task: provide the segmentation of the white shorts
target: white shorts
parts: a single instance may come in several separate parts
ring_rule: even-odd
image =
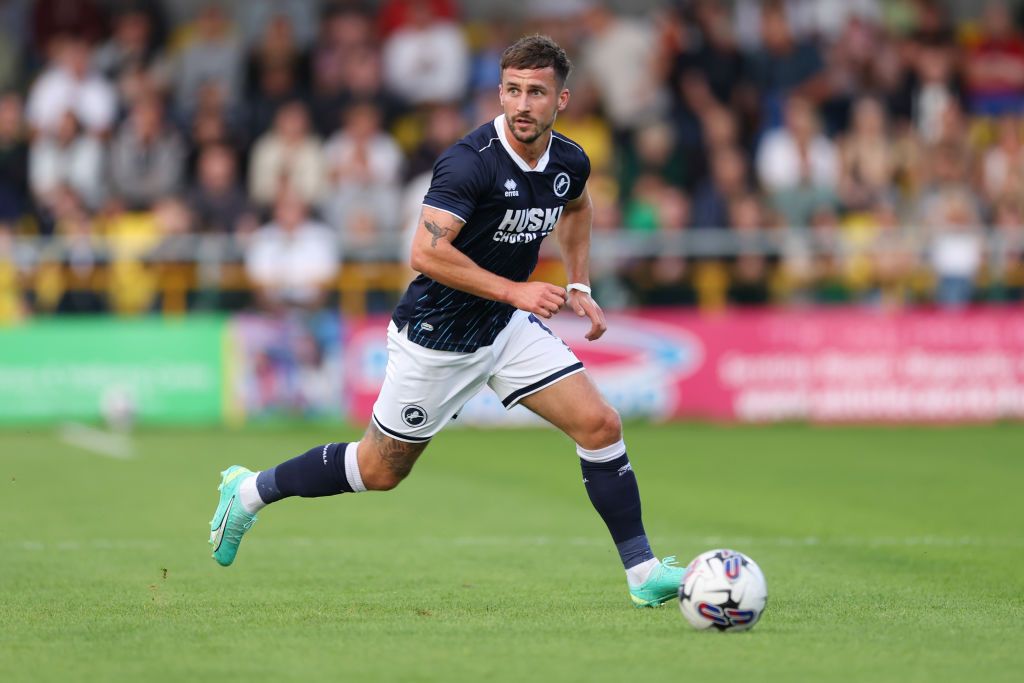
[[[384,434],[405,442],[425,442],[438,433],[486,383],[495,392],[509,410],[522,399],[584,369],[582,364],[572,351],[533,314],[517,310],[492,345],[467,353],[428,349],[408,340],[406,328],[400,333],[392,320],[388,329],[388,358],[385,380],[373,408],[373,422]]]

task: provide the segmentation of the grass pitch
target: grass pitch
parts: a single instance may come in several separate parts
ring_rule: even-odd
[[[108,459],[63,443],[51,433],[0,432],[0,681],[398,680],[403,681],[683,681],[727,677],[757,680],[932,681],[1018,681],[1024,664],[1024,452],[1024,426],[937,429],[669,426],[629,426],[626,438],[643,493],[647,528],[657,554],[678,554],[682,563],[712,546],[747,551],[764,568],[769,584],[769,608],[750,634],[693,632],[672,603],[657,611],[631,608],[615,550],[586,497],[571,444],[553,431],[447,431],[437,438],[408,481],[392,493],[286,501],[265,510],[230,569],[217,567],[206,544],[220,470],[236,461],[260,469],[322,442],[357,437],[354,428],[254,429],[243,431],[146,431],[136,437],[136,458]]]

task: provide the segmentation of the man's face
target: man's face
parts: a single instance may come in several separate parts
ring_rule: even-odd
[[[506,121],[513,135],[520,143],[529,144],[537,140],[553,126],[557,113],[564,110],[569,100],[569,91],[559,85],[552,66],[539,69],[520,69],[508,68],[503,71],[499,94]]]

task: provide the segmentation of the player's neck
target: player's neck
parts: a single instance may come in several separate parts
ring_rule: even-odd
[[[512,150],[524,161],[532,168],[536,167],[540,160],[548,149],[552,132],[550,128],[538,138],[531,143],[523,143],[514,136],[510,128],[506,119],[502,116],[502,124],[505,129],[505,137]]]

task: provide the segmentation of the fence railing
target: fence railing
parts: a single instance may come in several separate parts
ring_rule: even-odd
[[[855,287],[899,286],[926,299],[945,274],[943,259],[960,270],[955,274],[979,289],[993,286],[1024,291],[1024,229],[994,231],[905,227],[853,237],[837,232],[803,229],[747,231],[711,230],[641,233],[623,230],[593,234],[591,256],[595,278],[620,277],[647,261],[679,259],[687,264],[684,277],[700,308],[719,308],[727,304],[729,286],[736,281],[736,260],[754,258],[762,263],[761,279],[775,301],[823,276],[812,267],[816,259],[831,264],[831,278],[846,268],[859,269]],[[157,309],[167,314],[183,314],[201,292],[245,295],[254,289],[245,269],[246,237],[181,235],[168,237],[15,237],[0,241],[0,320],[14,316],[20,301],[39,311],[54,310],[60,297],[69,291],[97,292],[111,297],[110,310],[127,314]],[[343,313],[356,316],[366,314],[372,291],[395,297],[414,275],[407,263],[408,241],[398,240],[372,245],[340,246],[340,271],[328,287]],[[544,242],[535,278],[564,283],[556,239]],[[893,271],[880,263],[896,261],[901,265]]]

